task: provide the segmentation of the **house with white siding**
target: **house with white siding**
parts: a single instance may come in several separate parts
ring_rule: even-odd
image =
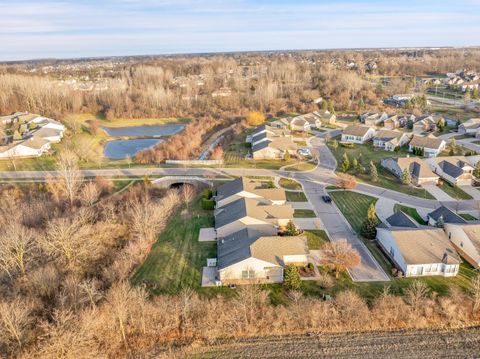
[[[370,140],[374,137],[376,133],[375,129],[367,126],[359,125],[350,125],[343,129],[341,137],[342,142],[352,143],[363,144]]]
[[[285,190],[278,188],[270,188],[267,183],[245,177],[240,177],[218,187],[215,198],[217,208],[222,207],[241,198],[250,198],[254,199],[275,205],[282,205],[286,203],[286,197]]]
[[[399,131],[389,130],[382,129],[377,132],[373,138],[373,143],[374,147],[384,149],[384,150],[393,152],[397,147],[402,147],[408,144],[410,140],[411,134]]]
[[[444,230],[448,237],[459,254],[475,268],[480,268],[480,224],[478,223],[467,224],[451,223],[446,223],[444,226]]]
[[[413,157],[396,158],[388,157],[384,158],[380,161],[381,166],[388,170],[398,178],[401,179],[405,170],[410,174],[411,180],[411,184],[418,186],[425,184],[438,184],[439,176],[432,171],[426,162],[419,158]]]
[[[448,156],[444,157],[440,157],[430,158],[425,160],[429,165],[433,171],[446,181],[455,186],[466,185],[471,185],[473,178],[473,173],[474,167],[470,164],[468,159],[464,156]]]
[[[424,152],[424,157],[434,157],[438,156],[441,152],[445,150],[446,146],[446,142],[443,140],[432,135],[425,136],[413,135],[412,139],[409,144],[409,152],[413,152],[415,148],[416,149],[420,149]]]
[[[413,228],[394,227],[384,228],[379,227],[377,230],[377,241],[383,250],[391,260],[396,268],[401,271],[405,277],[436,276],[452,277],[458,274],[461,259],[445,233],[442,229],[429,227]]]
[[[309,252],[306,237],[300,236],[283,237],[274,235],[270,236],[251,228],[246,228],[221,238],[217,242],[217,255],[218,277],[222,285],[236,284],[280,283],[283,282],[283,276],[284,268],[289,265],[304,266],[308,263],[307,256]]]

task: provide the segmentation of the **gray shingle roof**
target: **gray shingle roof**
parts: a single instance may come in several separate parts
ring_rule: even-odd
[[[436,221],[441,217],[443,217],[444,224],[445,223],[467,223],[464,219],[452,211],[448,208],[444,206],[442,206],[427,215]]]
[[[387,218],[386,220],[391,226],[398,227],[417,228],[418,224],[409,216],[403,212],[401,211],[400,211],[396,213]]]
[[[439,163],[439,167],[443,170],[443,172],[450,176],[454,178],[457,178],[464,174],[462,168],[458,167],[447,161],[442,161]]]

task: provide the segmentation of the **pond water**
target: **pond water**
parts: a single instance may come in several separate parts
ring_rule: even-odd
[[[123,159],[128,156],[133,157],[140,151],[147,148],[152,147],[161,142],[163,140],[157,139],[130,139],[126,140],[113,140],[106,143],[104,147],[104,153],[105,157],[112,159]]]
[[[109,136],[116,137],[147,137],[145,136],[153,137],[170,136],[182,131],[186,125],[180,124],[167,124],[163,125],[146,125],[138,126],[116,127],[101,127]]]

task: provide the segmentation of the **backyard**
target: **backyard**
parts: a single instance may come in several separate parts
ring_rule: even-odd
[[[423,225],[426,224],[425,220],[423,219],[415,208],[410,207],[398,204],[394,204],[394,212],[398,212],[401,211],[403,212],[412,218],[418,223]]]
[[[184,207],[175,213],[163,231],[159,234],[157,242],[153,246],[145,261],[136,269],[131,279],[132,283],[137,284],[145,283],[153,294],[175,294],[188,287],[201,291],[201,281],[202,267],[206,265],[206,258],[216,257],[216,242],[198,242],[198,236],[200,228],[213,227],[213,212],[201,209],[200,202],[198,198],[191,203],[188,213]]]

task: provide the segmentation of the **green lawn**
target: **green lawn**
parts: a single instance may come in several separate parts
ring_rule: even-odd
[[[397,152],[392,152],[375,149],[372,144],[360,145],[355,144],[352,148],[339,146],[336,150],[333,149],[331,140],[328,144],[328,146],[334,155],[340,168],[343,158],[344,153],[347,153],[351,165],[354,158],[356,158],[363,167],[368,171],[370,161],[373,161],[377,167],[378,177],[378,182],[372,182],[369,173],[360,173],[351,168],[348,173],[353,175],[360,181],[388,189],[404,193],[421,198],[435,199],[429,192],[422,188],[419,188],[402,184],[400,180],[387,170],[380,166],[380,159],[387,157],[405,157],[407,154],[406,149],[402,149]]]
[[[417,222],[422,225],[426,224],[426,223],[415,208],[410,207],[398,204],[395,204],[394,208],[394,212],[402,211],[403,212],[411,217]]]
[[[473,221],[477,220],[477,218],[471,215],[472,214],[464,213],[460,214],[459,212],[459,216],[468,221]]]
[[[300,183],[295,180],[287,178],[282,177],[279,181],[279,185],[284,188],[288,190],[302,190],[302,187]]]
[[[294,212],[294,218],[315,218],[316,216],[315,212],[313,210],[307,209],[295,209]]]
[[[332,198],[337,206],[343,214],[354,230],[358,233],[360,233],[361,228],[365,219],[367,215],[368,208],[371,203],[375,203],[377,200],[376,198],[366,195],[354,192],[348,191],[330,191],[329,194]]]
[[[304,193],[303,192],[299,192],[285,191],[286,195],[287,201],[292,202],[306,202],[308,201]]]
[[[178,210],[161,233],[144,262],[135,271],[131,279],[132,283],[137,284],[146,283],[153,294],[175,294],[187,287],[200,291],[202,267],[206,265],[206,259],[210,257],[216,257],[216,242],[198,242],[199,228],[212,227],[214,223],[212,211],[201,210],[199,198],[190,205],[189,212],[182,214],[182,210]]]
[[[324,230],[305,230],[303,234],[307,237],[308,245],[309,249],[312,250],[317,250],[322,248],[323,244],[329,242],[329,238],[327,234]]]
[[[316,163],[310,162],[302,162],[300,163],[296,163],[291,166],[290,166],[285,170],[292,171],[308,171],[313,169],[316,167]]]
[[[445,192],[450,196],[455,199],[460,200],[468,200],[473,198],[467,193],[460,188],[456,186],[452,186],[452,185],[445,181],[442,181],[441,185],[439,185],[439,188]]]

